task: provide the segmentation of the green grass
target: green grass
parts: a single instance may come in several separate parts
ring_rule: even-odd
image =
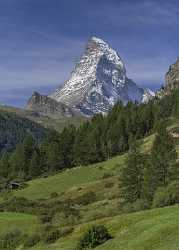
[[[22,196],[29,199],[39,199],[48,198],[52,192],[62,193],[70,189],[73,189],[92,182],[94,182],[102,178],[105,173],[116,173],[122,164],[124,165],[126,155],[118,156],[104,162],[85,167],[80,167],[67,170],[53,176],[46,178],[39,178],[28,182],[28,187],[24,189],[16,191],[14,194],[17,196]]]
[[[3,212],[1,213],[0,214],[0,233],[8,232],[12,230],[18,229],[22,231],[24,233],[30,234],[38,229],[39,225],[38,222],[37,217],[32,215],[22,213],[18,213],[12,212],[14,213],[7,212]]]
[[[121,167],[124,166],[127,154],[122,154],[124,155],[114,157],[104,162],[99,163],[84,167],[83,166],[66,170],[62,172],[47,178],[39,178],[28,182],[28,187],[24,189],[16,191],[15,195],[24,197],[28,199],[40,199],[49,198],[51,193],[56,192],[60,194],[69,190],[77,190],[75,189],[84,185],[93,185],[94,182],[101,180],[104,174],[107,173],[118,175]],[[149,152],[152,145],[154,139],[154,135],[145,138],[142,143],[141,148],[143,152]]]
[[[78,226],[73,233],[69,236],[61,239],[55,243],[47,246],[42,244],[37,246],[32,249],[35,250],[74,250],[79,238],[84,231],[88,228],[90,224],[102,224],[106,225],[113,237],[113,239],[100,246],[95,248],[97,250],[179,250],[179,239],[178,235],[179,229],[179,206],[173,206],[164,208],[145,211],[117,216],[114,217],[92,222],[93,223]]]
[[[56,192],[61,195],[57,199],[64,199],[71,198],[73,199],[90,191],[94,191],[98,199],[94,202],[85,206],[80,206],[80,212],[81,218],[78,225],[74,225],[74,231],[71,235],[59,239],[56,243],[48,245],[40,244],[30,250],[74,250],[75,247],[82,233],[92,224],[104,224],[109,230],[113,237],[113,239],[94,249],[97,250],[179,250],[179,206],[176,206],[133,213],[120,215],[118,192],[118,175],[121,168],[125,165],[126,154],[112,158],[107,161],[89,166],[70,169],[47,178],[41,178],[28,182],[28,187],[22,190],[15,191],[14,195],[18,196],[22,196],[28,199],[48,199],[51,193]],[[141,144],[141,152],[150,152],[151,147],[155,137],[156,136],[152,135],[145,138]],[[34,231],[33,225],[39,226],[37,221],[33,224],[29,223],[29,231]],[[110,188],[105,187],[106,182],[112,182],[114,185]],[[103,178],[105,172],[114,175],[109,178]],[[179,144],[176,140],[176,149],[179,154]],[[26,226],[26,220],[22,220],[22,227]],[[10,225],[12,221],[10,217],[8,224]],[[57,226],[62,227],[58,221]],[[179,126],[177,121],[175,127]],[[20,226],[19,221],[16,225]],[[4,229],[7,230],[8,226]]]
[[[15,192],[15,195],[24,197],[28,199],[38,199],[49,198],[51,193],[56,192],[60,194],[70,189],[75,189],[84,185],[90,185],[94,182],[100,180],[105,173],[112,173],[117,176],[121,167],[124,166],[127,154],[122,154],[124,155],[114,157],[104,162],[99,163],[84,167],[79,167],[67,170],[50,177],[46,178],[39,178],[28,182],[28,187],[22,190]],[[150,151],[154,139],[154,135],[149,136],[144,139],[141,147],[142,151],[146,152]]]

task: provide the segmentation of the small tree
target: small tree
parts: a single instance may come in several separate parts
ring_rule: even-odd
[[[77,248],[77,250],[89,249],[94,248],[99,245],[102,244],[108,240],[112,238],[105,226],[101,225],[95,226],[94,224],[89,230],[84,233],[79,241]]]
[[[176,163],[177,155],[176,153],[174,141],[172,137],[169,132],[168,132],[164,123],[161,123],[158,128],[157,133],[151,152],[151,158],[150,162],[146,168],[145,170],[144,179],[146,193],[149,199],[153,200],[152,199],[155,192],[158,187],[165,187],[172,181],[178,179],[179,174],[178,170],[179,170],[178,166]]]
[[[119,179],[120,183],[119,186],[120,188],[121,198],[123,198],[125,202],[134,202],[137,200],[142,198],[143,194],[143,172],[145,165],[145,161],[146,155],[140,153],[138,145],[137,146],[136,142],[131,146],[126,162],[126,166],[122,169],[121,174]]]

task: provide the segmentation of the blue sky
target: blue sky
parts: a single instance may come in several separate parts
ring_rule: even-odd
[[[170,64],[174,63],[179,54],[179,2],[174,0],[167,1],[155,0],[128,0],[124,1],[116,0],[0,0],[0,103],[18,106],[23,106],[34,90],[39,91],[44,94],[48,93],[61,84],[69,77],[75,63],[80,57],[84,49],[87,40],[92,36],[96,36],[102,38],[118,51],[125,63],[128,76],[134,80],[137,84],[155,89],[159,88],[164,82],[164,76]]]

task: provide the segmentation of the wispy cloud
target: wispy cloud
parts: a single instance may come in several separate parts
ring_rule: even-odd
[[[135,25],[150,25],[165,26],[165,28],[167,24],[175,24],[179,22],[178,18],[179,10],[176,6],[177,2],[171,0],[171,1],[149,0],[151,1],[145,0],[134,1],[132,0],[124,1],[105,1],[100,7],[95,9],[96,10],[89,9],[88,14],[94,16],[103,22],[107,23],[113,27],[119,27],[117,28],[127,27],[131,25],[133,29]]]

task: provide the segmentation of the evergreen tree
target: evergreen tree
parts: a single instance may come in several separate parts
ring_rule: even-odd
[[[121,194],[121,198],[123,198],[125,202],[134,202],[139,199],[143,198],[143,172],[145,164],[145,160],[146,156],[141,153],[140,153],[138,145],[134,142],[130,149],[126,162],[126,166],[121,170],[121,173],[119,181],[120,181],[119,185]]]
[[[42,171],[40,163],[40,157],[39,152],[36,151],[38,150],[35,150],[32,156],[32,158],[30,162],[29,172],[29,176],[31,177],[35,177],[39,176],[42,172]]]
[[[9,157],[9,153],[5,152],[1,155],[0,164],[0,176],[6,178],[8,177],[10,170]]]
[[[151,159],[149,163],[148,161],[148,166],[146,167],[144,176],[145,184],[145,188],[147,195],[149,199],[152,199],[154,193],[158,187],[164,187],[168,185],[171,181],[178,179],[178,166],[176,163],[177,156],[175,148],[174,140],[170,134],[167,130],[164,122],[160,124],[160,125],[157,132],[156,138],[155,138],[151,152]]]
[[[10,176],[13,177],[25,178],[25,170],[27,166],[26,165],[26,160],[24,148],[23,144],[19,144],[16,148],[16,149],[11,155],[9,160],[11,172],[10,170]]]

